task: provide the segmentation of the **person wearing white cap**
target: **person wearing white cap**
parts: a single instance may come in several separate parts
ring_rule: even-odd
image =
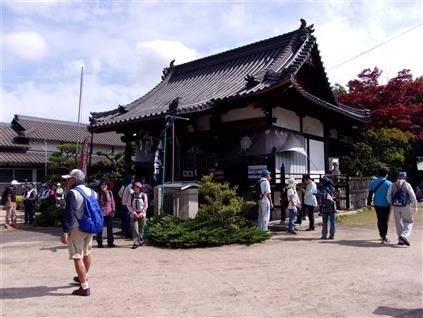
[[[261,194],[258,202],[258,227],[264,231],[268,231],[268,227],[270,219],[270,211],[273,207],[273,204],[271,194],[270,182],[271,178],[270,173],[266,168],[261,171],[261,177],[259,181]]]
[[[6,207],[6,214],[4,227],[8,229],[16,227],[17,223],[16,206],[16,189],[19,184],[20,186],[20,184],[17,180],[13,180],[10,182],[10,186],[7,187],[4,192],[2,198],[4,202],[3,203]]]
[[[391,206],[392,204],[395,220],[396,229],[398,237],[398,245],[403,245],[410,246],[410,238],[414,221],[410,204],[412,202],[415,208],[415,212],[417,212],[418,205],[416,197],[411,185],[406,180],[407,176],[407,172],[399,172],[396,181],[389,186],[387,194],[387,200]]]
[[[66,207],[64,215],[63,228],[63,233],[60,240],[63,244],[68,244],[69,258],[73,260],[77,276],[73,278],[74,281],[80,283],[80,288],[73,291],[71,295],[86,296],[90,296],[90,290],[88,280],[88,274],[91,264],[92,238],[92,234],[80,231],[77,219],[81,219],[85,210],[85,199],[75,188],[77,187],[84,191],[87,196],[91,196],[93,192],[96,198],[97,196],[96,192],[84,185],[85,175],[80,169],[74,169],[67,175],[63,175],[62,178],[66,179],[68,192],[66,196]]]

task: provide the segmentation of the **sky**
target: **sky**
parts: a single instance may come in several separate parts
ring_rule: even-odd
[[[0,122],[11,122],[15,114],[70,121],[88,123],[91,112],[107,111],[129,103],[143,96],[160,82],[163,69],[174,59],[176,65],[299,29],[301,17],[314,26],[314,33],[329,82],[332,86],[338,83],[345,86],[365,69],[378,68],[383,71],[380,79],[382,84],[394,77],[403,69],[410,69],[414,78],[423,76],[423,1],[391,1],[387,0],[349,1],[271,1],[233,1],[229,0],[189,1],[115,1],[111,0],[83,1],[40,1],[0,0],[1,10],[1,81]]]

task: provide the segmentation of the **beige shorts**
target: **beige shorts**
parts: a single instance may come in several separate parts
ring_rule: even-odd
[[[70,231],[69,238],[68,248],[69,252],[69,259],[81,259],[85,256],[90,255],[92,250],[92,234],[80,231],[77,226]]]

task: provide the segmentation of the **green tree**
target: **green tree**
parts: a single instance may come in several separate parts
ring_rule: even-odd
[[[406,155],[410,148],[409,143],[414,137],[412,133],[408,132],[403,132],[396,128],[382,128],[380,129],[373,128],[361,132],[357,139],[353,144],[351,154],[340,159],[344,168],[345,173],[361,176],[376,175],[379,168],[385,168],[393,172],[402,170]]]

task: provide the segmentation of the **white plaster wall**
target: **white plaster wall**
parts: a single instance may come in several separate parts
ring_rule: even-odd
[[[306,133],[317,136],[322,137],[324,136],[324,129],[323,125],[320,121],[320,120],[310,117],[307,116],[303,118],[303,132]]]
[[[222,115],[222,119],[221,117],[222,122],[229,122],[248,119],[255,118],[260,118],[264,117],[264,114],[262,109],[258,108],[254,108],[253,105],[249,105],[248,107],[244,108],[230,110],[230,111]]]
[[[276,122],[273,124],[276,126],[296,131],[300,131],[300,119],[296,114],[295,112],[278,107],[273,109],[273,113],[271,117],[276,118]]]

